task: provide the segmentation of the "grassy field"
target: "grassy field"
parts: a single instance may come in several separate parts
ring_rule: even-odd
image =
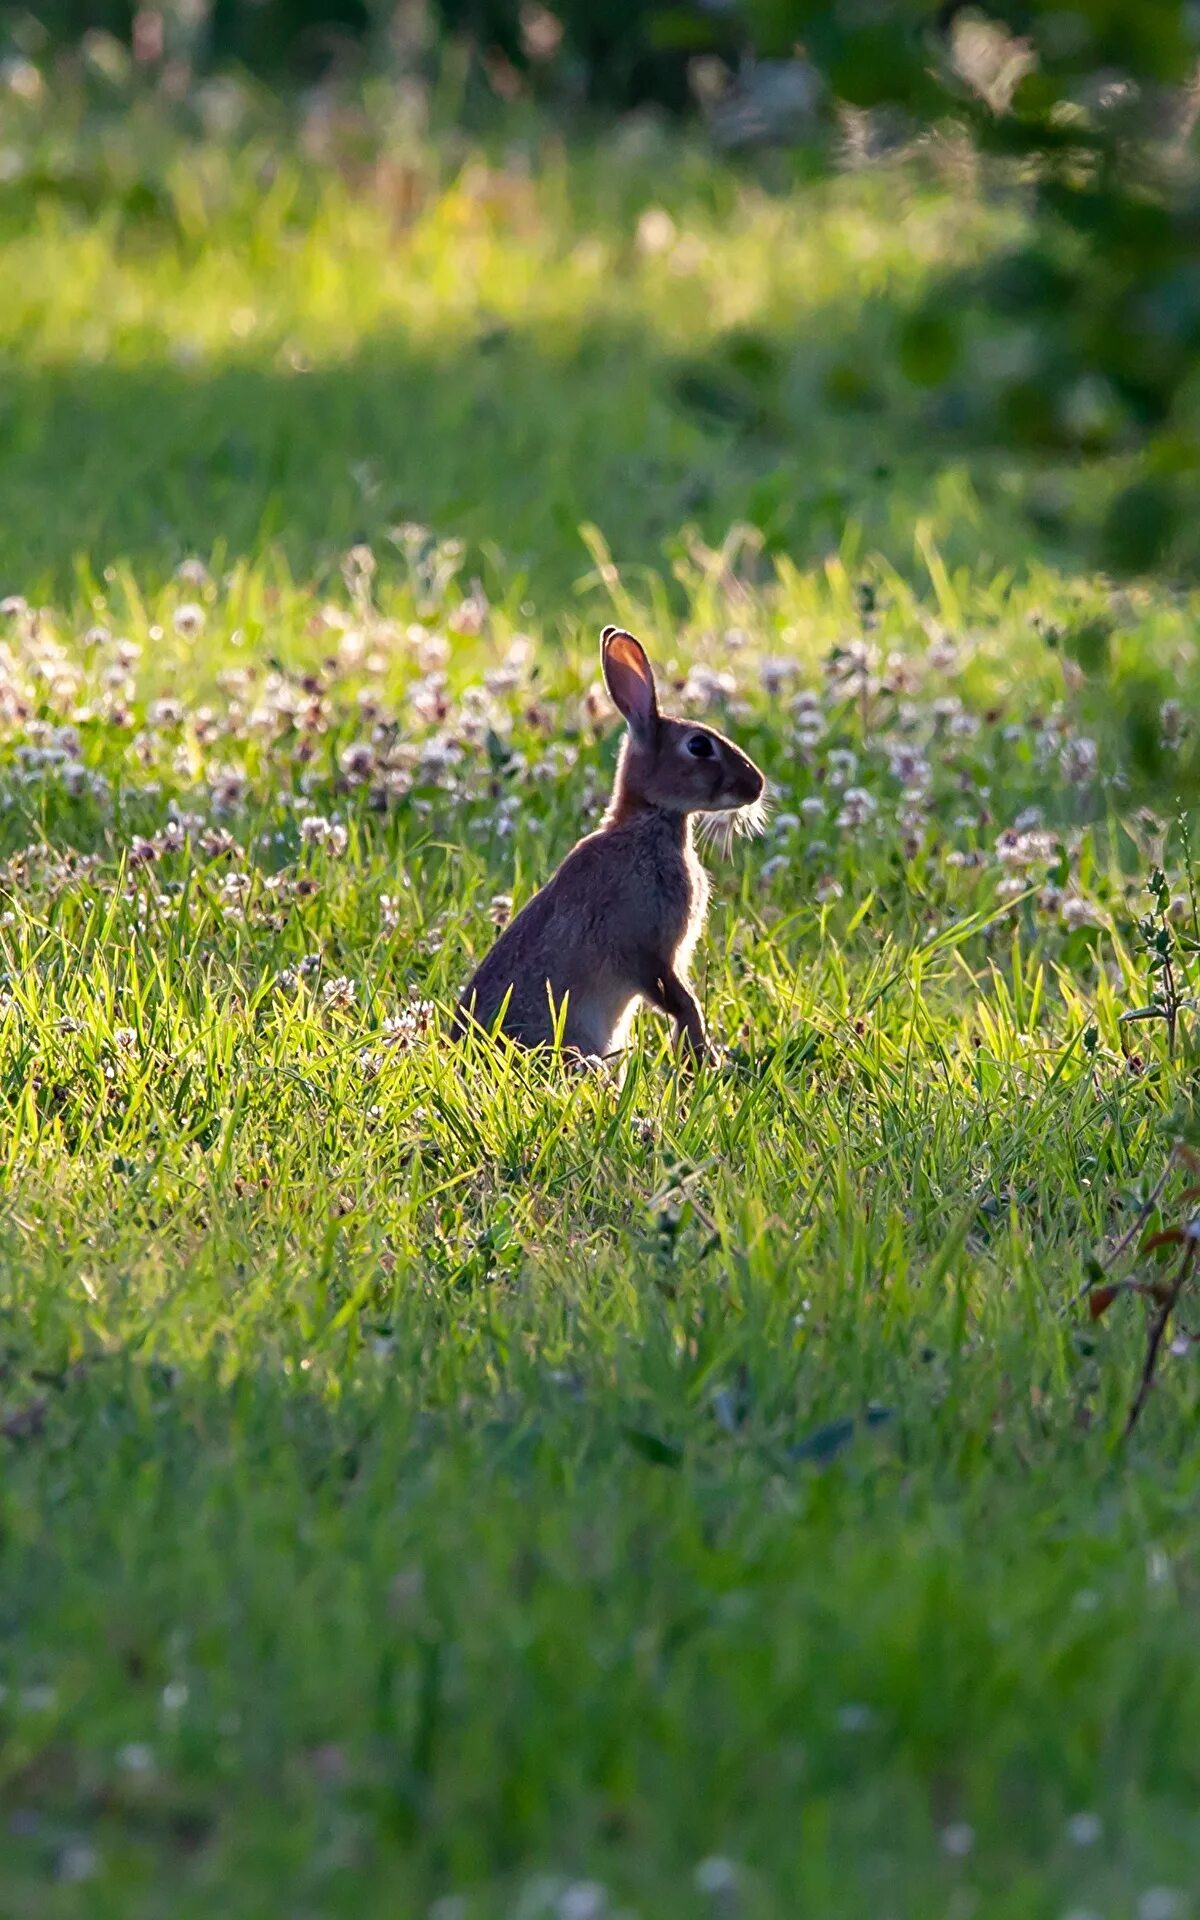
[[[1192,597],[1155,582],[1120,589],[1090,575],[1042,509],[1061,478],[961,442],[892,371],[895,315],[931,278],[991,246],[1020,216],[934,164],[845,172],[731,167],[642,127],[575,149],[529,126],[494,151],[348,119],[214,136],[38,100],[27,85],[3,105],[0,615],[0,1312],[0,1759],[4,1920],[105,1916],[599,1920],[599,1916],[1182,1920],[1198,1912],[1197,1359],[1181,1319],[1130,1443],[1120,1441],[1146,1347],[1143,1302],[1124,1298],[1093,1324],[1080,1298],[1193,1128],[1193,1019],[1122,1021],[1151,1000],[1151,871],[1165,864],[1177,988],[1189,998],[1195,906],[1176,795],[1194,795]],[[487,943],[602,805],[617,736],[596,684],[598,626],[616,616],[642,635],[682,704],[734,732],[774,784],[767,836],[714,865],[716,906],[696,974],[724,1065],[682,1077],[648,1017],[623,1082],[514,1058],[450,1055],[440,1017]],[[1146,1225],[1186,1219],[1181,1166]]]

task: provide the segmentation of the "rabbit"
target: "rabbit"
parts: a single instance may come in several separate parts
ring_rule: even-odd
[[[602,670],[608,692],[627,723],[610,804],[599,829],[579,841],[546,884],[508,925],[482,962],[459,1001],[452,1030],[460,1038],[473,1023],[529,1047],[560,1044],[577,1055],[603,1058],[622,1051],[639,1001],[647,1002],[669,1016],[693,1060],[712,1059],[703,1015],[688,981],[689,962],[705,921],[710,886],[693,846],[693,815],[722,813],[751,831],[762,826],[765,777],[747,756],[713,728],[659,713],[653,672],[642,645],[624,629],[606,626],[601,637]]]

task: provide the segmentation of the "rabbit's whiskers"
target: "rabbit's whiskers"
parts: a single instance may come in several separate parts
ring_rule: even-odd
[[[729,858],[735,838],[755,836],[764,830],[767,822],[767,805],[761,798],[751,804],[735,809],[724,809],[711,812],[699,812],[694,815],[696,836],[702,847],[715,849],[725,858]]]

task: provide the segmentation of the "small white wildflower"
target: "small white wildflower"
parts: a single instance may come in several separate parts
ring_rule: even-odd
[[[56,1878],[67,1884],[79,1884],[91,1879],[98,1873],[100,1865],[100,1857],[96,1849],[86,1841],[76,1840],[68,1843],[58,1856],[55,1867]]]
[[[737,681],[731,673],[718,670],[697,662],[690,669],[681,696],[683,704],[691,710],[702,710],[732,697],[737,692]]]
[[[1064,924],[1072,930],[1085,926],[1103,924],[1102,918],[1097,908],[1080,895],[1068,894],[1062,901],[1060,911]]]
[[[154,1770],[156,1762],[153,1750],[148,1744],[133,1742],[119,1748],[116,1755],[116,1763],[121,1770],[133,1774],[148,1774]]]
[[[778,695],[795,675],[798,663],[792,658],[785,656],[768,656],[759,663],[759,676],[761,685],[767,694],[773,696]]]
[[[940,673],[947,673],[954,670],[958,663],[958,650],[952,641],[944,637],[933,640],[928,648],[926,655],[927,664],[932,671]]]
[[[818,796],[813,795],[805,797],[800,803],[799,811],[804,820],[811,823],[824,818],[826,811],[826,802]]]
[[[819,904],[823,904],[840,899],[843,895],[843,889],[840,883],[830,875],[826,875],[817,884],[814,897]]]
[[[928,785],[931,775],[930,765],[924,754],[917,748],[908,744],[902,744],[892,748],[889,754],[889,764],[892,777],[898,780],[904,788],[922,790]]]
[[[123,1051],[131,1051],[135,1049],[137,1044],[137,1037],[136,1030],[131,1027],[123,1026],[115,1029],[113,1037],[115,1045]]]
[[[739,1877],[738,1867],[735,1862],[723,1856],[713,1855],[705,1858],[698,1863],[693,1872],[693,1883],[698,1891],[711,1897],[725,1896],[736,1890]]]
[[[462,600],[448,617],[448,624],[453,632],[465,638],[477,637],[483,630],[490,612],[487,599],[479,589]]]
[[[940,1837],[941,1850],[950,1858],[967,1858],[974,1846],[975,1836],[973,1828],[966,1822],[957,1822],[949,1825],[942,1830]]]
[[[569,1885],[560,1896],[555,1910],[559,1920],[600,1920],[608,1908],[608,1898],[606,1890],[598,1881],[581,1881]]]
[[[649,256],[666,254],[675,243],[677,236],[675,222],[666,210],[652,207],[644,210],[639,219],[636,232],[636,246],[639,253]]]
[[[1001,863],[1009,867],[1017,868],[1053,863],[1059,856],[1059,846],[1055,835],[1049,831],[1035,828],[1021,830],[1005,829],[997,839],[996,854]]]
[[[181,1712],[186,1705],[189,1697],[189,1689],[186,1683],[180,1680],[176,1680],[167,1683],[162,1692],[161,1699],[163,1708],[167,1713],[176,1714]]]
[[[863,1703],[848,1703],[838,1709],[836,1719],[839,1730],[846,1732],[861,1732],[870,1730],[876,1723],[876,1715],[871,1707]]]
[[[347,976],[338,976],[325,983],[322,989],[322,1001],[327,1008],[338,1010],[354,1007],[357,997],[356,983]]]
[[[827,767],[830,784],[836,787],[843,787],[853,780],[858,770],[858,757],[851,749],[833,748],[828,755]]]
[[[434,1003],[426,999],[413,998],[398,1013],[385,1019],[383,1026],[383,1037],[388,1044],[403,1050],[410,1047],[428,1031],[436,1011]]]
[[[1177,1920],[1184,1910],[1184,1899],[1177,1890],[1163,1886],[1149,1888],[1139,1896],[1137,1907],[1137,1920]]]
[[[368,742],[361,741],[352,743],[343,749],[339,757],[339,763],[342,773],[351,784],[362,784],[371,776],[375,765],[375,756],[373,748]]]
[[[1071,1844],[1080,1848],[1090,1847],[1101,1839],[1103,1832],[1103,1825],[1098,1815],[1090,1811],[1082,1811],[1071,1816],[1067,1821],[1066,1828],[1067,1837]]]
[[[195,639],[203,632],[205,624],[205,613],[203,607],[197,603],[192,602],[183,604],[177,608],[173,617],[173,624],[176,633],[185,640]]]
[[[1063,744],[1059,755],[1060,767],[1064,778],[1070,785],[1083,786],[1093,781],[1097,772],[1099,756],[1095,740],[1081,736],[1073,736]]]
[[[849,787],[844,791],[842,804],[836,823],[840,829],[854,831],[868,824],[876,814],[876,802],[870,792],[863,788]]]
[[[229,814],[237,810],[244,800],[247,788],[246,778],[235,770],[228,768],[219,768],[214,770],[209,779],[209,792],[213,810],[219,815]]]

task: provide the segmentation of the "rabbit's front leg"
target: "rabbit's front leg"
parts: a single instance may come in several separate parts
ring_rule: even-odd
[[[708,1058],[709,1049],[703,1015],[689,985],[670,967],[658,970],[654,980],[654,990],[650,996],[656,1005],[675,1022],[693,1058],[698,1062]]]

